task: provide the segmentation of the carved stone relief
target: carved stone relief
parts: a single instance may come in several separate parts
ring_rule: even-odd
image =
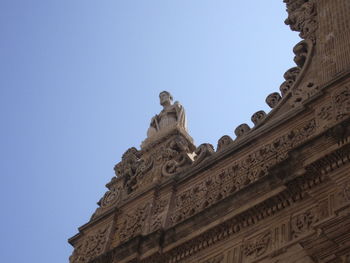
[[[300,32],[300,37],[304,39],[309,39],[314,42],[316,41],[316,35],[315,35],[318,25],[316,20],[317,12],[316,4],[314,0],[284,0],[287,6],[288,17],[285,21],[285,25],[286,24],[290,26],[291,30]]]
[[[338,123],[343,120],[349,118],[350,114],[350,89],[346,86],[335,91],[331,94],[331,98],[326,100],[325,102],[316,108],[316,113],[317,125],[320,130],[324,130],[324,129],[332,127],[334,124]],[[345,139],[347,132],[347,128],[339,126],[338,129],[336,126],[332,131],[334,136],[338,138],[339,141],[342,136]]]
[[[254,259],[259,257],[266,253],[271,245],[272,239],[272,233],[269,231],[258,236],[253,239],[244,242],[242,250],[245,257]]]
[[[123,242],[132,238],[145,232],[146,228],[146,220],[149,214],[150,208],[149,202],[144,204],[140,205],[136,208],[133,211],[122,214],[118,221],[116,232],[116,239],[120,241],[121,242]]]
[[[82,241],[76,246],[74,251],[71,257],[70,258],[70,263],[86,263],[90,261],[92,259],[102,254],[105,248],[110,230],[110,225],[107,225],[91,233],[90,233],[83,237]]]
[[[150,232],[152,232],[162,228],[164,224],[164,222],[166,215],[167,208],[169,204],[169,200],[165,199],[159,199],[157,198],[154,205],[152,209],[151,221],[150,226]]]
[[[193,165],[196,165],[203,162],[203,161],[209,157],[213,154],[215,153],[214,147],[211,144],[205,143],[203,144],[201,144],[195,151],[195,155],[196,153],[195,159]]]
[[[249,184],[268,174],[269,168],[287,158],[289,150],[298,145],[315,133],[316,129],[315,120],[312,119],[301,126],[276,139],[272,142],[262,146],[255,151],[225,168],[216,174],[209,176],[193,186],[177,194],[175,200],[175,206],[171,216],[171,223],[175,224],[199,212]]]
[[[319,219],[319,212],[317,208],[312,209],[304,212],[295,216],[291,219],[291,230],[292,236],[293,238],[297,238],[302,235],[310,231],[314,223],[315,224]]]

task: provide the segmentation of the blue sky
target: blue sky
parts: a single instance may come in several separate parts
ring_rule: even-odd
[[[192,0],[20,0],[0,0],[0,7],[0,141],[1,186],[2,211],[0,221],[2,262],[15,262],[56,263],[67,262],[72,250],[66,239],[77,233],[77,227],[87,222],[96,207],[96,203],[106,190],[104,186],[113,175],[113,167],[119,160],[124,151],[133,146],[138,147],[145,138],[150,118],[161,110],[158,99],[159,91],[167,90],[184,105],[187,113],[189,130],[197,145],[208,141],[216,147],[218,139],[225,134],[232,136],[235,127],[244,122],[251,125],[250,116],[260,109],[268,111],[265,99],[268,94],[278,91],[285,71],[294,65],[292,49],[300,38],[283,23],[286,16],[284,1]]]

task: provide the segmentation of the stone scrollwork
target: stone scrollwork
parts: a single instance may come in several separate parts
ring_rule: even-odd
[[[142,157],[142,153],[136,149],[137,148],[132,147],[125,152],[122,157],[122,161],[116,165],[114,169],[117,176],[121,176],[124,180],[124,187],[127,193],[129,194],[134,191],[140,186],[140,182],[146,173],[151,170],[153,165],[153,161],[150,157],[147,161]]]
[[[316,20],[317,12],[315,1],[311,0],[284,0],[287,6],[288,17],[285,21],[285,25],[286,24],[290,26],[291,30],[300,32],[300,37],[304,39],[309,39],[314,42],[316,41],[315,33],[317,29],[318,25]]]
[[[292,94],[299,97],[292,100],[294,102],[300,99],[300,93],[307,92],[305,93],[311,92],[304,86],[299,87],[299,84],[305,74],[307,68],[310,63],[310,59],[312,52],[312,44],[308,40],[303,40],[296,44],[293,49],[294,55],[295,53],[294,61],[298,67],[291,68],[285,72],[284,77],[285,81],[281,84],[280,89],[281,93],[283,97],[291,90],[295,93]],[[307,93],[306,96],[310,96]]]
[[[97,204],[99,205],[95,212],[92,216],[91,219],[93,219],[100,215],[105,211],[106,211],[111,208],[118,205],[118,204],[121,200],[122,190],[123,192],[122,186],[119,184],[115,184],[110,187],[110,188],[99,201]]]
[[[300,68],[298,67],[294,67],[285,72],[284,76],[285,80],[286,81],[282,83],[280,87],[280,90],[283,97],[293,86],[299,73],[300,73]]]
[[[203,143],[205,144],[201,144],[195,151],[196,157],[195,155],[195,160],[193,164],[194,165],[196,165],[202,162],[207,158],[213,154],[215,153],[214,148],[211,144],[207,143]]]
[[[183,171],[186,166],[190,165],[193,161],[189,155],[190,149],[187,141],[183,137],[178,136],[172,140],[167,144],[165,148],[163,148],[158,158],[161,160],[161,172],[162,176],[169,177]]]

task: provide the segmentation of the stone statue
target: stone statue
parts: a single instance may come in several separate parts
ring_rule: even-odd
[[[154,116],[151,120],[150,126],[147,132],[147,137],[151,137],[158,132],[167,128],[174,127],[180,127],[186,130],[187,132],[187,128],[185,112],[183,106],[177,101],[173,104],[173,98],[171,94],[167,91],[162,91],[159,95],[160,100],[160,104],[163,106],[163,110],[158,114]]]

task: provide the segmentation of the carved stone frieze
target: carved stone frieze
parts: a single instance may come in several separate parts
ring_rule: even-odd
[[[335,91],[331,94],[331,98],[326,100],[316,108],[316,115],[317,125],[320,130],[331,128],[328,132],[329,135],[334,138],[340,143],[345,143],[347,139],[350,135],[350,126],[346,120],[350,118],[350,89],[346,86],[340,89]],[[334,127],[331,127],[338,123],[340,123]]]
[[[150,207],[149,203],[145,203],[140,205],[131,211],[129,212],[122,213],[118,221],[115,237],[119,242],[124,242],[132,238],[145,232],[146,228],[146,220],[149,215]]]
[[[164,224],[164,222],[166,215],[167,208],[169,204],[169,200],[167,199],[161,199],[157,198],[154,205],[152,209],[151,221],[150,226],[150,232],[152,232],[158,230],[162,228]]]
[[[288,151],[301,143],[315,133],[316,129],[315,120],[313,119],[298,128],[297,128],[252,152],[242,159],[233,163],[231,166],[227,167],[217,174],[211,175],[201,182],[184,191],[177,194],[174,209],[172,212],[171,223],[175,224],[199,212],[240,189],[268,174],[269,168],[284,160],[288,157]]]
[[[92,232],[83,237],[82,239],[76,247],[70,259],[70,263],[86,263],[103,253],[105,248],[110,230],[110,225],[107,225]]]

